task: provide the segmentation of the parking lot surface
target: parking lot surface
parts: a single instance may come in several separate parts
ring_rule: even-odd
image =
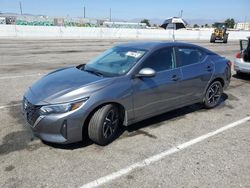
[[[67,66],[73,66],[84,63],[114,45],[126,41],[104,40],[49,40],[1,39],[0,46],[0,181],[0,187],[79,187],[89,185],[88,183],[113,174],[113,177],[121,170],[132,165],[194,139],[212,132],[239,120],[250,116],[250,76],[246,75],[239,77],[232,72],[233,76],[229,88],[226,90],[220,105],[214,109],[209,110],[203,109],[200,104],[185,107],[138,123],[124,128],[119,138],[107,146],[103,147],[94,144],[89,141],[64,146],[45,143],[34,137],[22,117],[20,104],[25,90],[33,83],[47,73],[55,69]],[[117,178],[112,178],[99,186],[104,187],[243,187],[250,188],[250,120],[243,122],[236,126],[203,140],[175,153],[170,154],[150,164],[136,168]],[[230,42],[226,44],[211,44],[205,41],[189,41],[212,50],[233,61],[235,55],[239,50],[239,42]]]

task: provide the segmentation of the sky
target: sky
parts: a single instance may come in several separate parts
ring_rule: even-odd
[[[179,16],[182,9],[183,11],[183,18],[190,19],[199,19],[224,20],[227,18],[233,18],[239,21],[250,21],[250,0],[173,0],[104,0],[0,0],[0,12],[7,13],[5,12],[20,13],[19,5],[19,1],[22,2],[23,13],[34,14],[38,14],[52,16],[61,16],[80,17],[84,15],[84,5],[86,8],[86,17],[93,18],[109,18],[110,7],[112,11],[112,19],[129,20],[137,18],[158,19],[163,19],[174,16]]]

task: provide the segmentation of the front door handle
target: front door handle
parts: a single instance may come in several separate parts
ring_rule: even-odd
[[[180,80],[180,77],[176,76],[178,75],[173,75],[172,77],[172,81],[176,81]]]

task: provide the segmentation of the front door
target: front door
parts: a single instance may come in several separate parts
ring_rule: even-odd
[[[161,49],[155,52],[144,61],[139,69],[146,68],[151,68],[155,70],[157,74],[153,77],[134,78],[132,82],[133,82],[133,95],[134,111],[135,119],[142,119],[153,115],[162,113],[168,109],[178,105],[179,101],[178,96],[179,98],[179,93],[178,84],[181,79],[181,73],[180,68],[176,68],[175,54],[172,47]]]

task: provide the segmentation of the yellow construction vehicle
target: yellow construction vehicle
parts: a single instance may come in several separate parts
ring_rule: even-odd
[[[227,28],[225,23],[220,23],[218,22],[214,24],[215,29],[214,30],[214,31],[211,36],[210,41],[210,43],[215,43],[217,41],[222,41],[223,43],[227,43],[228,39],[228,35],[229,35],[227,32]]]

